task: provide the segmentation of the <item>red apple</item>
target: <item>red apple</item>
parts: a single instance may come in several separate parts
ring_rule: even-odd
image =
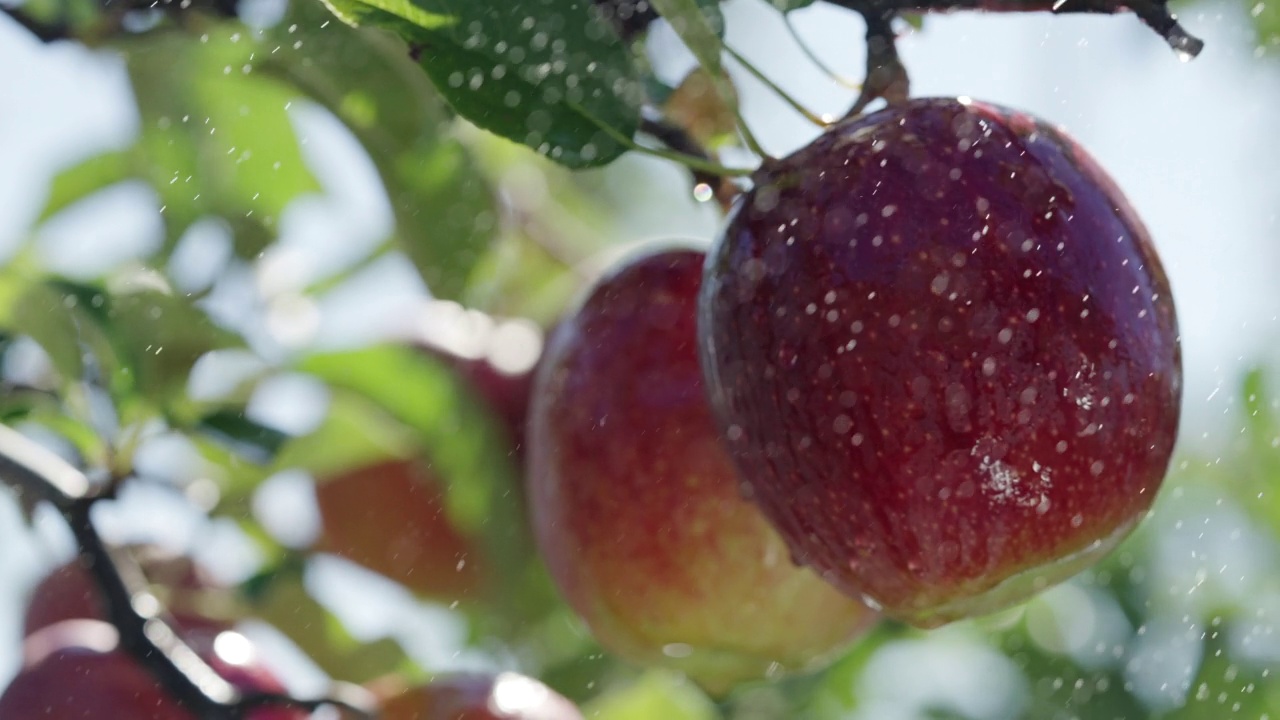
[[[443,487],[426,466],[412,460],[389,460],[348,471],[317,483],[316,493],[322,521],[322,532],[316,547],[343,557],[394,580],[423,595],[447,601],[469,598],[481,587],[483,560],[478,540],[470,538],[452,523],[446,511]]]
[[[106,619],[93,578],[77,558],[50,572],[32,591],[27,607],[24,624],[24,636],[63,620],[76,619]],[[162,598],[169,601],[178,600],[178,606],[193,595],[214,585],[206,571],[193,563],[190,558],[178,555],[156,546],[144,545],[127,548],[138,560],[151,583]],[[182,625],[223,629],[223,624],[179,611]]]
[[[515,673],[502,673],[497,675],[465,674],[442,676],[425,685],[404,691],[384,703],[380,715],[383,720],[583,720],[583,716],[572,703],[537,680]]]
[[[1181,367],[1177,322],[1169,284],[1145,227],[1106,172],[1063,132],[1027,115],[965,99],[920,99],[841,124],[800,152],[761,168],[710,256],[700,306],[703,360],[718,419],[753,496],[786,539],[794,557],[817,570],[849,595],[869,598],[889,615],[929,627],[1008,606],[1094,563],[1130,532],[1148,510],[1166,472],[1180,419]]]
[[[874,614],[859,602],[843,597],[809,570],[793,566],[783,543],[756,508],[739,496],[739,479],[715,429],[698,364],[695,313],[703,259],[701,251],[674,249],[634,260],[601,281],[551,336],[536,382],[529,424],[528,493],[536,539],[556,584],[604,647],[633,662],[678,668],[713,693],[781,671],[812,667],[847,645],[870,625]]]
[[[118,648],[119,637],[114,626],[98,620],[66,620],[46,627],[29,636],[24,643],[24,666],[0,697],[0,717],[13,719],[70,720],[198,720],[178,699],[168,695],[147,670]],[[234,633],[196,633],[189,638],[193,648],[227,680],[245,692],[281,692],[283,688],[276,679],[254,661],[248,641]],[[263,708],[250,714],[248,720],[302,720],[309,715],[303,711],[279,708]]]

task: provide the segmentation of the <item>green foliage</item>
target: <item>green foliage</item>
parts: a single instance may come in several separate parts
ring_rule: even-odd
[[[473,0],[422,0],[416,4],[400,0],[329,0],[330,9],[351,24],[371,24],[391,29],[415,48],[422,66],[445,99],[464,117],[479,126],[526,145],[573,168],[605,164],[623,153],[638,126],[640,96],[630,57],[611,27],[590,11],[589,0],[552,0],[501,2],[477,2]]]
[[[1254,0],[1245,4],[1252,18],[1259,49],[1263,52],[1274,53],[1280,45],[1280,3],[1275,0]]]
[[[302,49],[270,53],[260,66],[261,72],[287,82],[340,118],[355,135],[377,167],[395,214],[397,243],[415,263],[426,282],[438,297],[456,297],[466,285],[470,272],[492,242],[497,229],[498,211],[486,178],[479,174],[467,151],[450,133],[453,117],[420,69],[400,45],[381,31],[336,24],[318,2],[293,2],[289,16],[272,30],[264,44],[288,47],[300,28],[308,39]]]
[[[199,43],[179,33],[161,33],[130,41],[127,53],[128,65],[142,120],[143,133],[133,151],[133,167],[160,195],[167,224],[167,244],[171,249],[191,223],[207,215],[222,217],[233,223],[243,220],[262,228],[257,242],[239,244],[240,256],[254,258],[272,235],[286,205],[299,196],[321,190],[304,161],[288,110],[300,96],[296,90],[254,71],[254,57],[263,50],[242,31],[224,27],[203,36]]]

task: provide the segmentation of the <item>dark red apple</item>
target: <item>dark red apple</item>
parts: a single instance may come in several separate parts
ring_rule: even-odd
[[[54,570],[37,584],[31,593],[24,620],[24,636],[29,634],[63,620],[76,619],[106,619],[93,578],[77,558]],[[214,582],[204,569],[194,564],[191,559],[152,545],[141,545],[124,549],[138,560],[154,590],[168,606],[176,606],[183,625],[191,627],[205,626],[222,630],[223,624],[185,612],[181,609],[194,595],[213,586]]]
[[[502,673],[497,675],[477,674],[463,674],[442,676],[426,684],[400,693],[383,703],[380,716],[384,720],[583,720],[583,716],[571,702],[535,679],[515,673]]]
[[[46,627],[29,636],[24,643],[24,666],[0,697],[0,717],[13,719],[68,720],[198,720],[178,699],[170,696],[143,667],[118,648],[119,635],[113,625],[97,620],[66,620]],[[197,633],[189,638],[193,648],[228,681],[245,692],[280,692],[284,689],[274,677],[254,661],[248,641],[234,633]],[[264,708],[251,713],[248,720],[302,720],[309,715],[302,711],[279,708]]]
[[[875,615],[861,603],[842,596],[816,575],[791,563],[784,544],[756,508],[739,496],[739,480],[713,423],[697,358],[696,302],[704,256],[700,251],[673,249],[632,260],[601,281],[551,336],[536,382],[529,423],[528,494],[537,542],[558,587],[604,647],[633,662],[677,668],[715,694],[770,673],[811,667],[845,646],[869,626]]]
[[[735,211],[708,262],[699,315],[704,365],[720,425],[754,498],[787,540],[793,556],[847,592],[882,606],[886,613],[922,627],[1006,607],[1089,566],[1123,539],[1147,512],[1166,472],[1179,421],[1181,366],[1177,324],[1169,284],[1145,227],[1111,179],[1078,145],[1059,130],[1024,114],[969,100],[925,99],[842,123],[798,153],[763,168]]]
[[[393,459],[358,468],[318,481],[316,492],[323,528],[316,548],[342,556],[396,581],[414,591],[438,600],[452,601],[470,597],[481,587],[483,559],[479,540],[470,538],[452,523],[447,513],[443,488],[425,465],[414,461]]]

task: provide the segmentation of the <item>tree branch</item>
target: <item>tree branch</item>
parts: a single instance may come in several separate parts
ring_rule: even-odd
[[[992,12],[1032,12],[1045,11],[1057,14],[1087,13],[1108,15],[1132,12],[1162,37],[1176,51],[1187,60],[1195,56],[1203,49],[1203,42],[1185,31],[1168,8],[1166,0],[828,0],[833,4],[852,10],[866,17],[890,17],[903,12],[947,12],[959,10],[972,10]]]
[[[85,475],[53,453],[5,425],[0,425],[0,479],[23,494],[52,503],[69,525],[76,540],[81,561],[94,580],[108,621],[118,630],[121,648],[148,670],[166,692],[179,699],[201,720],[243,720],[250,711],[272,704],[310,710],[329,704],[360,718],[374,718],[367,702],[352,690],[344,691],[345,698],[301,699],[275,694],[243,694],[215,672],[179,635],[161,615],[160,603],[144,589],[145,577],[137,561],[125,552],[115,558],[92,522],[92,510],[98,499]]]

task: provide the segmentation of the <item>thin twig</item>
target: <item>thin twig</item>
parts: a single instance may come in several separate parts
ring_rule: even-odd
[[[810,110],[773,81],[746,58],[726,44],[723,48],[733,59],[780,98],[796,112],[814,125],[824,129],[832,123]]]
[[[1057,14],[1074,14],[1079,13],[1112,15],[1131,11],[1162,37],[1178,53],[1188,59],[1197,55],[1203,49],[1203,42],[1185,31],[1168,8],[1167,0],[828,0],[833,4],[855,11],[865,17],[906,12],[947,12],[961,10],[974,10],[992,12],[1032,12],[1045,11]]]

